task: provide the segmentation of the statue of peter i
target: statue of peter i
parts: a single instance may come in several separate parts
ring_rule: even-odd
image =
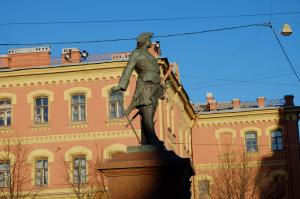
[[[136,49],[132,52],[127,65],[124,70],[120,79],[119,84],[111,89],[112,92],[117,91],[124,91],[127,89],[132,72],[134,70],[138,73],[138,78],[136,84],[136,88],[130,105],[124,114],[128,114],[133,108],[137,108],[141,117],[141,124],[142,132],[141,145],[162,145],[163,142],[160,141],[156,135],[154,125],[154,117],[158,103],[159,98],[163,99],[164,89],[161,85],[160,67],[155,57],[149,53],[148,48],[152,47],[151,46],[151,38],[153,35],[153,33],[148,32],[140,34],[137,38],[137,45]]]

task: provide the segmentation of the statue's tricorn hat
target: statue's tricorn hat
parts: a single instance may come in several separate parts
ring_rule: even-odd
[[[151,32],[146,32],[142,33],[138,36],[136,40],[137,40],[137,43],[144,43],[147,39],[152,37],[153,35],[153,33]]]

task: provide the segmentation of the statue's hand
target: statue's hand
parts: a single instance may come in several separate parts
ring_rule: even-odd
[[[115,92],[123,90],[120,88],[122,87],[117,86],[113,86],[111,89],[111,92]]]

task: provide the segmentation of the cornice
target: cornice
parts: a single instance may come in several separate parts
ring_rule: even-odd
[[[252,167],[262,167],[279,166],[286,165],[287,163],[287,161],[285,160],[270,160],[268,161],[253,161],[247,162],[247,166]],[[207,164],[194,164],[194,168],[201,171],[204,170],[215,170],[222,169],[222,166],[223,168],[225,164],[217,163],[209,163]],[[238,164],[237,165],[238,167]]]
[[[202,115],[198,115],[196,126],[197,124],[198,128],[200,126],[204,126],[227,125],[248,124],[263,123],[270,122],[274,122],[272,121],[278,122],[282,118],[279,114],[278,110],[276,109],[272,109],[270,110],[258,110],[239,112],[231,112],[221,113]]]
[[[62,142],[83,141],[87,140],[104,139],[112,139],[130,137],[135,137],[135,135],[132,130],[127,130],[125,131],[113,131],[93,132],[89,132],[74,134],[66,134],[60,133],[53,135],[37,136],[23,137],[19,137],[19,138],[22,142],[22,144],[32,144],[53,143]],[[1,139],[0,140],[0,145],[2,145],[6,143],[8,138],[3,138]],[[10,139],[10,143],[15,144],[17,143],[17,138],[11,138],[8,139]],[[137,133],[140,137],[140,130],[136,130]]]
[[[61,66],[48,68],[32,69],[12,71],[0,73],[0,87],[4,88],[13,87],[31,86],[35,86],[51,84],[64,83],[75,83],[85,81],[91,81],[117,79],[121,75],[122,71],[125,66],[127,62],[111,62],[109,63],[85,64],[74,66]]]

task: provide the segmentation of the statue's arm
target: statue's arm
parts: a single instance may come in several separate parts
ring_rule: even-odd
[[[133,52],[129,59],[127,66],[125,67],[123,71],[120,79],[119,84],[115,89],[116,90],[120,90],[125,91],[127,88],[129,84],[130,78],[136,64],[137,64],[137,60],[135,52],[134,54]]]

